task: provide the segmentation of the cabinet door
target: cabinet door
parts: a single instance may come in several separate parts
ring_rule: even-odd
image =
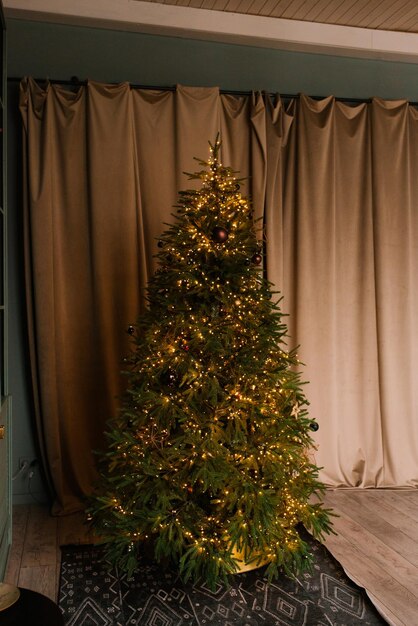
[[[10,398],[5,398],[0,409],[0,581],[3,580],[9,550],[11,543],[11,490],[10,467],[10,423],[9,416]]]
[[[11,464],[10,460],[11,448],[11,402],[8,395],[7,358],[8,354],[7,307],[7,239],[6,178],[6,31],[2,4],[0,0],[0,67],[0,207],[0,580],[3,580],[9,550],[11,543]]]

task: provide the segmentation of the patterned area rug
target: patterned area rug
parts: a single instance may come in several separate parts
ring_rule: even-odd
[[[90,546],[70,546],[62,548],[62,560],[59,599],[59,605],[64,615],[66,626],[370,626],[386,624],[363,591],[347,577],[339,564],[322,545],[308,537],[315,559],[314,571],[301,576],[297,582],[284,577],[269,584],[264,576],[265,568],[235,575],[229,587],[221,585],[213,592],[203,584],[183,585],[175,572],[162,569],[158,564],[146,562],[131,579],[110,566],[102,557],[102,548]]]

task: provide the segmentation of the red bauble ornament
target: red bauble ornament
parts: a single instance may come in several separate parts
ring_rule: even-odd
[[[181,342],[181,346],[180,346],[183,351],[188,352],[190,349],[190,347],[186,340],[184,340]]]
[[[255,253],[251,259],[253,263],[257,265],[261,264],[262,258],[262,257],[260,253]]]
[[[224,228],[219,226],[217,226],[213,228],[212,233],[212,239],[217,243],[223,243],[227,240],[229,235],[228,231]]]

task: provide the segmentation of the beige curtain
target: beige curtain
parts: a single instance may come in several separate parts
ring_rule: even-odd
[[[249,180],[241,190],[252,198],[256,215],[265,217],[268,278],[283,292],[291,345],[299,343],[312,414],[319,422],[317,461],[323,467],[321,479],[338,486],[415,486],[418,476],[416,377],[414,373],[418,317],[414,278],[418,265],[416,204],[418,200],[416,150],[418,124],[415,111],[405,102],[392,103],[379,101],[353,108],[329,98],[318,102],[302,96],[285,110],[280,98],[221,96],[217,88],[177,87],[175,92],[134,90],[127,84],[111,86],[91,82],[74,93],[54,84],[42,89],[29,78],[21,83],[21,108],[24,130],[25,198],[25,231],[28,311],[33,380],[39,436],[56,499],[55,512],[64,513],[80,508],[96,477],[93,450],[102,447],[105,422],[115,413],[124,381],[119,372],[129,347],[127,328],[144,306],[144,288],[155,267],[156,242],[173,210],[179,190],[193,185],[182,172],[196,170],[194,157],[207,158],[209,142],[221,132],[223,161]]]
[[[321,425],[315,437],[318,445],[315,462],[322,467],[321,478],[329,485],[340,487],[387,487],[418,486],[418,371],[416,367],[418,348],[418,113],[406,101],[388,102],[379,100],[353,107],[328,98],[318,102],[303,96],[290,107],[293,118],[292,133],[279,170],[276,197],[266,208],[267,254],[269,277],[281,287],[284,297],[283,308],[290,313],[288,322],[291,345],[300,345],[300,358],[305,363],[304,376],[309,382],[306,392],[311,403],[310,412]]]
[[[74,93],[53,84],[42,90],[32,79],[22,80],[20,105],[24,127],[26,276],[31,357],[38,430],[51,485],[56,495],[55,512],[62,513],[79,509],[96,476],[94,451],[102,447],[105,422],[115,414],[123,385],[122,360],[129,348],[127,329],[144,307],[144,288],[155,267],[158,237],[172,217],[179,190],[192,186],[184,171],[192,172],[199,168],[193,157],[208,158],[209,144],[221,132],[223,159],[250,180],[244,192],[253,197],[258,211],[262,215],[265,191],[264,120],[265,111],[262,96],[242,97],[220,96],[218,88],[177,88],[176,93],[130,89],[128,84],[113,86],[91,83]]]

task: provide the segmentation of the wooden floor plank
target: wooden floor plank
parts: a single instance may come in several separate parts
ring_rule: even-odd
[[[29,522],[25,538],[24,553],[22,559],[22,567],[30,567],[56,565],[57,553],[57,518],[50,516],[48,508],[40,505],[31,505],[29,515]]]
[[[418,608],[418,568],[414,567],[409,561],[400,555],[381,540],[351,518],[340,511],[340,516],[338,520],[338,533],[354,546],[367,546],[367,552],[368,558],[377,566],[391,576],[396,572],[396,580],[410,592],[415,599],[415,603]]]
[[[413,626],[404,623],[396,616],[388,606],[383,607],[382,603],[367,589],[365,589],[367,595],[374,606],[383,619],[387,622],[388,626]],[[389,601],[389,605],[391,604]]]
[[[39,566],[23,567],[20,571],[18,583],[18,586],[35,591],[42,594],[56,602],[57,596],[56,575],[57,565],[55,562],[53,565]]]
[[[327,537],[324,543],[355,583],[363,587],[391,626],[418,626],[418,490],[363,490],[327,490],[324,499],[325,504],[341,516],[334,519],[334,527],[338,534]],[[68,544],[91,543],[93,538],[82,513],[53,519],[46,507],[34,505],[30,507],[20,506],[14,508],[13,543],[5,581],[38,591],[56,600],[58,589],[61,552],[59,546]]]
[[[418,611],[418,603],[416,597],[397,581],[395,577],[383,571],[381,567],[376,565],[365,556],[362,549],[352,543],[341,535],[327,537],[325,544],[333,555],[343,566],[349,577],[360,586],[365,587],[375,599],[382,615],[390,613],[396,616],[396,626],[413,626],[416,622]]]
[[[52,599],[57,602],[59,595],[60,576],[61,566],[61,557],[60,553],[58,554],[57,555],[57,560],[55,574],[54,580],[50,582],[55,585],[54,586],[54,597],[50,599]]]
[[[366,498],[364,494],[360,496],[354,492],[347,493],[344,490],[335,491],[328,497],[328,501],[335,508],[339,509],[354,519],[362,526],[374,535],[377,536],[395,551],[405,558],[414,566],[418,568],[418,544],[409,536],[388,522],[381,518],[379,514],[375,512],[370,498]]]
[[[24,545],[29,514],[29,505],[22,505],[15,508],[13,512],[12,543],[12,547],[5,574],[4,582],[15,585],[18,585],[19,572],[22,565],[22,561]]]
[[[386,493],[378,494],[373,492],[368,494],[367,501],[368,507],[373,509],[373,512],[411,538],[414,542],[418,544],[418,506],[416,512],[416,517],[412,515],[412,510],[406,511],[404,507],[400,516],[400,510],[394,506],[393,498],[389,498]],[[401,498],[401,502],[405,503],[405,498]],[[362,501],[365,498],[361,496]]]
[[[396,491],[390,490],[382,490],[379,494],[379,499],[389,504],[400,513],[402,518],[410,519],[418,521],[418,490],[413,492],[406,490],[400,490]],[[371,494],[374,498],[376,495],[374,491]]]

